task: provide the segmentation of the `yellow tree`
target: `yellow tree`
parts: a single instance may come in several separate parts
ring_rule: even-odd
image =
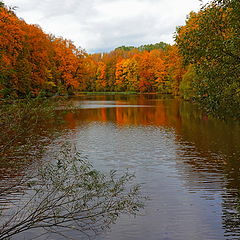
[[[138,65],[137,61],[136,61],[135,57],[131,57],[133,58],[124,59],[120,60],[116,65],[116,75],[115,73],[116,79],[116,88],[117,90],[126,91],[138,91],[139,85]]]
[[[136,57],[131,57],[133,58],[126,59],[123,64],[123,66],[124,72],[123,72],[125,76],[126,88],[129,91],[138,91],[139,85],[139,70],[138,63],[135,58]]]
[[[84,59],[84,65],[83,63],[84,71],[83,78],[82,82],[84,83],[84,88],[79,89],[81,90],[94,91],[96,91],[96,86],[97,80],[96,82],[97,76],[98,64],[91,55],[87,55]],[[81,86],[81,83],[80,84]]]

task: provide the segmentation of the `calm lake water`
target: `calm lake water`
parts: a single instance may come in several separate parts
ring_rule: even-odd
[[[64,120],[59,125],[59,131],[60,135],[55,143],[49,144],[49,148],[54,149],[59,141],[71,141],[76,144],[78,150],[90,160],[95,168],[104,171],[115,169],[121,172],[127,169],[136,174],[136,182],[142,183],[142,192],[150,198],[140,216],[135,217],[121,216],[115,225],[111,225],[111,230],[96,236],[95,240],[223,240],[240,239],[240,215],[235,208],[239,202],[240,176],[240,124],[236,122],[225,122],[210,118],[197,109],[194,104],[176,99],[164,98],[157,95],[84,95],[86,96],[75,97],[69,100],[76,110],[67,112],[64,116]],[[0,174],[5,174],[3,166]],[[8,175],[9,182],[12,177]]]

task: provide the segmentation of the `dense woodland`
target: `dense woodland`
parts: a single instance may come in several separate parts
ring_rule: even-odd
[[[0,98],[16,98],[28,96],[49,96],[57,94],[71,94],[75,92],[93,92],[97,91],[104,92],[122,91],[135,92],[157,92],[178,95],[186,99],[193,99],[199,101],[209,112],[220,113],[224,112],[239,117],[240,115],[240,7],[240,2],[236,0],[214,0],[202,7],[198,13],[191,12],[186,21],[186,25],[177,28],[175,35],[176,44],[170,45],[162,42],[138,47],[128,46],[119,47],[109,53],[87,54],[82,48],[78,48],[69,40],[45,34],[39,26],[27,24],[24,20],[18,18],[13,10],[0,3]]]

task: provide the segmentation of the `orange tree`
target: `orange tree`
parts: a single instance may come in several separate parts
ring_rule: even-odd
[[[17,83],[17,79],[16,74],[14,67],[16,63],[19,53],[23,48],[24,31],[21,28],[21,21],[17,18],[13,12],[4,7],[4,6],[1,2],[0,9],[0,30],[1,28],[0,36],[0,96],[6,96],[12,93],[13,86]]]
[[[166,51],[165,58],[165,63],[168,75],[168,78],[171,91],[174,95],[178,95],[180,94],[180,90],[179,90],[182,79],[186,71],[186,70],[183,64],[183,60],[178,48],[176,45],[172,45],[174,46],[168,46]]]
[[[0,77],[0,97],[25,97],[26,95],[35,96],[41,94],[50,95],[58,91],[63,93],[72,92],[73,89],[86,90],[88,86],[86,74],[90,74],[93,68],[86,53],[80,48],[76,48],[71,41],[45,34],[38,25],[28,25],[24,20],[19,19],[12,10],[6,7],[0,2]]]
[[[69,40],[64,39],[60,38],[55,38],[51,41],[54,47],[54,58],[53,56],[54,61],[53,61],[55,66],[54,69],[54,78],[57,83],[60,92],[65,90],[65,88],[68,92],[78,88],[80,84],[81,79],[83,79],[82,64],[83,66],[84,57],[84,53],[81,49],[77,49],[71,41]]]

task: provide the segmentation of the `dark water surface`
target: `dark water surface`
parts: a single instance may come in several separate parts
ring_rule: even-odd
[[[67,113],[61,125],[60,141],[71,141],[76,143],[77,147],[93,164],[95,168],[104,171],[114,169],[121,171],[128,169],[136,174],[136,181],[142,183],[142,192],[150,198],[140,216],[135,217],[123,216],[112,226],[110,231],[97,236],[96,240],[221,240],[240,239],[240,219],[236,207],[239,201],[240,175],[240,125],[236,122],[225,122],[210,118],[199,111],[194,104],[174,99],[165,99],[156,95],[108,95],[104,96],[98,95],[86,95],[69,100],[78,111]]]

